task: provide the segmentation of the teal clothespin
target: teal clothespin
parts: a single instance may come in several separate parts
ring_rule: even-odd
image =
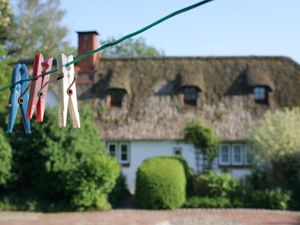
[[[16,64],[13,70],[12,76],[12,80],[11,85],[12,83],[11,93],[9,103],[10,109],[9,116],[9,120],[8,124],[7,133],[12,133],[12,132],[15,122],[18,109],[20,105],[22,119],[26,135],[31,133],[30,123],[30,119],[26,119],[26,114],[28,103],[29,95],[28,90],[28,86],[27,81],[22,82],[21,80],[26,80],[28,77],[28,71],[25,64]]]

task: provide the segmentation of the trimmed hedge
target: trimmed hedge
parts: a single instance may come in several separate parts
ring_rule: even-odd
[[[137,203],[139,208],[154,209],[172,209],[181,207],[185,203],[186,197],[186,182],[185,169],[181,160],[178,160],[178,157],[156,157],[145,160],[139,168],[137,173],[136,190],[136,195]]]

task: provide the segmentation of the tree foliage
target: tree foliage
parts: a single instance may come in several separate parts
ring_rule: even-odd
[[[1,86],[10,82],[9,76],[11,71],[10,66],[9,67],[10,60],[7,59],[7,55],[5,49],[3,45],[5,39],[6,41],[7,37],[7,34],[11,20],[11,6],[8,0],[0,0],[0,84]],[[7,92],[0,94],[0,113],[4,111],[6,104],[7,106],[8,96],[8,90]]]
[[[268,112],[258,126],[254,127],[251,132],[251,150],[253,162],[260,167],[264,166],[264,167],[269,173],[268,177],[271,179],[271,183],[275,186],[286,186],[296,181],[299,167],[300,145],[300,111],[298,107],[293,109],[286,109],[272,113]]]
[[[6,138],[2,129],[0,129],[0,186],[3,185],[5,185],[11,176],[11,172],[12,156],[12,152],[11,147],[7,139]]]
[[[14,13],[13,19],[13,23],[10,30],[10,35],[6,44],[8,49],[9,54],[19,59],[33,58],[35,52],[39,51],[43,53],[47,56],[53,56],[57,55],[62,51],[69,50],[69,45],[66,39],[68,31],[67,27],[61,25],[61,20],[65,14],[64,10],[60,9],[60,0],[48,0],[44,1],[36,0],[19,0],[17,9]]]
[[[160,51],[153,47],[146,44],[146,42],[144,38],[139,38],[135,39],[133,38],[125,41],[119,44],[106,49],[103,51],[101,53],[103,57],[155,57],[164,55],[163,51]],[[101,46],[107,43],[114,42],[116,39],[113,37],[109,37],[108,39],[101,42]]]
[[[13,184],[15,191],[28,189],[35,190],[35,195],[39,195],[56,205],[58,199],[66,201],[69,209],[76,210],[84,210],[95,209],[102,210],[110,207],[106,197],[111,192],[120,173],[120,167],[116,160],[110,157],[100,141],[100,137],[96,127],[92,124],[91,114],[90,110],[82,108],[81,119],[82,124],[80,129],[74,129],[69,125],[64,129],[58,128],[56,113],[48,110],[44,123],[40,124],[32,123],[32,136],[25,136],[22,132],[22,125],[17,126],[13,135],[10,139],[13,147],[13,154],[14,158],[13,167]]]
[[[11,6],[9,1],[7,0],[0,0],[0,43],[2,43],[6,38],[7,33],[7,29],[11,22]]]
[[[218,151],[218,147],[220,142],[218,137],[215,134],[212,129],[204,126],[199,122],[195,121],[189,121],[187,125],[184,129],[184,142],[193,144],[196,150],[196,151],[200,152],[203,156],[203,171],[208,171],[211,167],[212,162],[217,155]]]

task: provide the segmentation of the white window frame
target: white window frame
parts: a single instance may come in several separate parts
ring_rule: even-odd
[[[120,143],[119,144],[119,157],[118,159],[121,164],[129,164],[130,160],[130,148],[129,143],[122,142]],[[122,157],[122,147],[120,146],[125,145],[127,146],[127,160],[123,160],[121,159]]]
[[[106,148],[109,154],[111,155],[110,152],[110,147],[111,145],[115,145],[116,147],[116,151],[115,156],[117,160],[120,164],[130,164],[131,151],[130,150],[130,143],[126,142],[107,142],[106,144]],[[126,145],[127,147],[127,160],[123,160],[121,159],[122,155],[121,156],[122,152],[120,151],[122,151],[121,147],[122,145]]]
[[[231,145],[229,144],[221,144],[221,146],[219,148],[219,165],[222,166],[226,166],[231,165]],[[222,159],[222,154],[223,150],[222,152],[223,149],[221,149],[225,146],[229,147],[228,148],[228,162],[224,162]]]
[[[232,144],[231,153],[231,157],[232,165],[235,166],[240,166],[244,165],[244,151],[243,144]],[[240,147],[240,150],[241,158],[240,162],[236,162],[235,159],[235,148],[236,146]]]

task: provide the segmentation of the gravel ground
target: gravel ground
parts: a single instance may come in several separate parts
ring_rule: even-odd
[[[105,212],[70,213],[48,213],[50,214],[36,213],[8,212],[0,212],[0,225],[300,225],[300,212],[279,211],[265,210],[229,209],[183,209],[179,210],[162,210],[158,211],[136,210],[113,210]]]

